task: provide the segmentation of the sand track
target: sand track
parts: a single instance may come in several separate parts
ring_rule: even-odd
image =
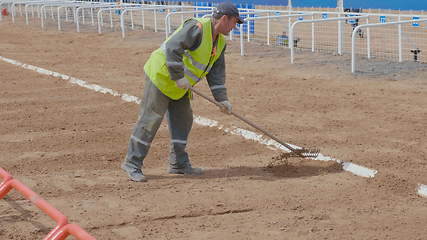
[[[427,146],[425,142],[427,111],[425,70],[380,76],[350,76],[347,63],[336,64],[342,58],[319,54],[315,64],[290,65],[287,52],[273,57],[266,55],[241,58],[235,42],[228,46],[227,66],[229,95],[235,109],[287,141],[299,145],[320,147],[325,154],[378,170],[377,176],[372,179],[361,178],[340,170],[331,162],[291,160],[289,167],[265,168],[269,161],[278,153],[260,144],[211,128],[195,125],[190,137],[189,151],[193,164],[206,168],[206,174],[199,177],[171,176],[167,174],[168,128],[163,124],[146,160],[145,172],[150,180],[146,183],[130,183],[119,168],[126,150],[128,138],[138,113],[138,104],[124,102],[120,98],[91,91],[71,84],[66,81],[0,62],[0,152],[0,165],[62,211],[73,223],[77,223],[99,239],[416,239],[426,237],[427,201],[415,193],[417,183],[427,184]],[[118,33],[105,34],[46,31],[4,21],[0,23],[0,55],[22,62],[65,74],[124,93],[140,97],[143,87],[142,67],[149,54],[163,40],[163,33],[130,33],[129,39],[122,41]],[[52,222],[14,191],[0,202],[0,239],[41,239],[52,226]],[[195,114],[240,127],[250,128],[230,117],[222,114],[212,105],[196,97],[192,103]],[[199,87],[207,93],[206,84]],[[263,47],[251,46],[261,52]]]

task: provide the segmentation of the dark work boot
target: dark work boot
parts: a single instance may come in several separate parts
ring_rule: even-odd
[[[142,170],[137,168],[131,167],[125,164],[122,164],[121,168],[127,173],[130,180],[137,182],[143,182],[147,181],[146,178],[143,173]]]
[[[195,175],[199,175],[203,174],[203,172],[202,168],[196,168],[191,166],[191,164],[189,164],[185,166],[187,167],[181,168],[174,168],[170,167],[168,172],[171,174],[180,174]]]

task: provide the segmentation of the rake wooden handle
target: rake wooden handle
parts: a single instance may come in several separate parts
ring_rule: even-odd
[[[292,152],[296,154],[301,157],[306,157],[308,156],[304,156],[300,149],[296,149],[284,142],[279,139],[262,128],[256,125],[256,124],[240,115],[232,111],[229,113],[247,124],[263,133],[280,144],[284,146]],[[190,88],[191,91],[205,99],[221,108],[223,107],[221,104],[215,101],[204,94],[193,88]]]

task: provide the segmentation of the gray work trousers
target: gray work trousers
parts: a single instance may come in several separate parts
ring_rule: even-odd
[[[128,147],[128,151],[123,164],[128,167],[142,169],[144,159],[147,155],[152,141],[166,113],[168,122],[171,141],[170,142],[169,164],[171,169],[182,169],[191,166],[188,155],[185,150],[189,133],[192,127],[193,120],[193,116],[188,93],[178,100],[173,100],[165,95],[152,83],[150,79],[146,76],[143,99],[140,106],[140,114],[129,141]]]

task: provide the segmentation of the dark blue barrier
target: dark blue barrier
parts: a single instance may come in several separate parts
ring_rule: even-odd
[[[211,2],[194,2],[194,6],[203,7],[210,7],[208,8],[198,8],[197,10],[203,11],[204,10],[211,10],[210,6],[211,8],[213,5],[213,3]],[[205,13],[198,13],[194,14],[194,17],[198,18],[202,17],[207,14]]]
[[[347,8],[353,8],[374,9],[378,9],[411,10],[427,10],[427,1],[425,0],[404,0],[406,1],[398,0],[379,0],[375,1],[369,0],[344,0],[344,6]]]
[[[235,4],[243,4],[260,5],[282,6],[286,6],[288,5],[288,1],[286,0],[269,0],[265,1],[255,0],[233,0],[232,2]]]
[[[336,8],[337,4],[337,1],[335,0],[292,0],[292,7],[314,7],[319,8],[317,7],[328,8]],[[264,2],[268,2],[270,1],[266,1]],[[270,4],[265,4],[268,5]]]
[[[240,4],[242,4],[247,5],[245,4],[254,5],[266,5],[283,6],[287,6],[288,2],[287,0],[269,0],[265,1],[255,0],[234,0],[230,1],[237,5]],[[210,0],[204,2],[210,2],[216,4],[227,1],[227,0]],[[195,3],[198,1],[189,1]]]
[[[194,6],[205,7],[211,7],[217,5],[217,3],[211,2],[194,2]],[[244,3],[239,3],[234,5],[239,8],[253,9],[256,7],[252,4]],[[252,14],[246,14],[244,13],[248,11],[247,10],[243,10],[240,14],[242,18],[250,17],[254,17],[256,15]],[[249,28],[250,27],[249,31],[253,34],[255,31],[254,25],[255,26],[253,19],[252,21],[251,19]],[[234,34],[240,34],[239,25],[240,27],[239,23],[233,31]],[[243,23],[243,31],[247,33],[247,23]],[[201,13],[199,14],[195,14],[195,17],[201,17],[206,14],[205,13]],[[210,10],[210,8],[200,8],[197,10]]]
[[[344,7],[347,8],[377,9],[412,10],[427,10],[427,0],[380,0],[375,1],[369,0],[344,0]],[[312,7],[337,8],[336,0],[292,0],[292,7]],[[288,0],[231,0],[235,4],[267,5],[268,6],[288,6]],[[227,0],[206,0],[203,2],[208,2],[214,5]],[[180,2],[193,2],[195,5],[197,1],[186,1],[168,0],[163,2],[179,3]],[[99,0],[106,2],[116,2],[120,0]],[[154,2],[161,2],[159,1],[151,1]],[[142,0],[135,0],[139,2]]]
[[[344,0],[344,7],[347,8],[377,9],[414,10],[427,10],[427,0],[404,0],[406,1],[398,0],[378,0],[374,1],[370,0]],[[292,0],[292,7],[317,7],[334,8],[338,7],[336,6],[337,0]],[[232,0],[233,3],[238,4],[268,5],[281,6],[287,6],[288,2],[287,0]],[[205,1],[207,2],[218,3],[224,1],[217,0]]]
[[[241,4],[236,4],[236,7],[240,8],[253,9],[256,7],[252,4],[245,4],[239,3]],[[245,10],[241,12],[240,15],[243,19],[247,17],[253,17],[256,15],[252,14],[247,14],[243,13],[248,11],[247,10]],[[255,23],[254,25],[254,20],[250,20],[250,27],[249,31],[253,34],[255,31],[255,27],[254,29]],[[234,29],[233,30],[233,34],[240,34],[240,24],[237,24],[236,28]],[[248,29],[247,28],[248,26],[246,21],[243,25],[243,31],[246,33]]]

